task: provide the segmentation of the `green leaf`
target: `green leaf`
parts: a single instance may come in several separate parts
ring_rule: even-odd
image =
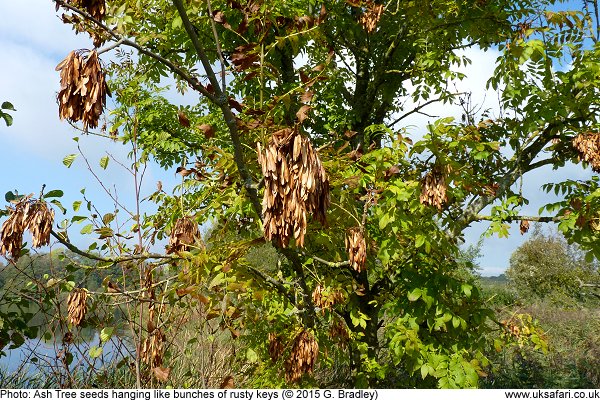
[[[77,157],[77,154],[72,154],[65,156],[62,162],[68,168],[70,168],[72,164]]]
[[[65,193],[61,190],[54,190],[50,191],[43,196],[45,198],[62,197],[64,194]]]
[[[215,286],[219,285],[225,281],[225,275],[221,272],[220,272],[212,279],[209,285],[209,289],[214,287]]]
[[[470,284],[463,283],[461,286],[461,288],[463,292],[467,297],[471,297],[471,293],[472,285],[468,285]]]
[[[115,214],[111,213],[106,213],[102,218],[103,223],[106,225],[110,224],[115,218]]]
[[[89,350],[89,354],[91,358],[97,358],[101,356],[103,352],[103,348],[102,347],[92,346]]]
[[[104,343],[108,342],[112,336],[114,331],[114,327],[106,327],[101,330],[100,337],[101,342]]]
[[[416,248],[420,248],[425,242],[425,236],[421,235],[417,235],[416,238],[415,242],[415,246]]]
[[[13,117],[10,115],[9,114],[0,112],[1,117],[4,119],[7,126],[11,126],[13,123]]]
[[[5,197],[6,202],[10,202],[16,199],[16,195],[11,191],[7,191],[9,192],[6,192]]]
[[[415,288],[412,292],[408,293],[408,300],[412,302],[417,300],[421,297],[422,293],[422,290],[419,288]]]
[[[80,216],[76,215],[71,218],[71,222],[73,223],[77,223],[83,221],[83,220],[87,220],[87,217],[85,216]]]
[[[103,239],[108,238],[114,236],[114,232],[111,228],[107,227],[102,227],[100,228],[94,230],[94,231],[99,234],[99,239]]]
[[[77,212],[79,210],[82,203],[82,201],[74,201],[72,207],[74,212]]]
[[[248,362],[253,363],[257,362],[259,358],[257,354],[253,349],[249,348],[248,348],[246,352],[246,360],[247,358]]]
[[[456,316],[453,316],[452,319],[452,324],[454,328],[458,328],[459,325],[460,327],[460,318]]]
[[[87,224],[81,229],[80,233],[83,234],[89,234],[93,232],[93,225],[91,224]]]
[[[0,107],[1,108],[6,110],[17,111],[14,107],[13,104],[7,101],[4,101]]]
[[[173,19],[172,24],[172,29],[177,29],[181,27],[182,25],[182,18],[179,16],[177,16]]]
[[[379,227],[380,229],[384,229],[388,224],[394,220],[394,218],[389,214],[385,214],[380,218],[379,223]]]
[[[100,160],[100,166],[102,169],[106,169],[108,165],[109,161],[109,157],[107,156],[103,156]]]
[[[427,377],[429,370],[429,369],[426,364],[423,364],[420,370],[422,379],[425,379]]]
[[[59,208],[63,214],[66,214],[66,209],[59,200],[55,199],[53,199],[49,202]]]

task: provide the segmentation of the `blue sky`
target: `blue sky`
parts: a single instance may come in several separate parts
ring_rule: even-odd
[[[0,122],[0,146],[2,153],[0,160],[0,199],[6,191],[18,189],[21,194],[38,193],[43,183],[50,189],[61,189],[66,193],[63,202],[66,206],[81,198],[80,190],[85,187],[87,196],[104,212],[110,212],[115,208],[87,170],[80,156],[69,170],[61,163],[65,155],[78,152],[77,143],[71,139],[79,134],[65,122],[59,120],[55,97],[59,86],[59,76],[54,67],[72,50],[91,47],[91,40],[84,34],[77,35],[56,16],[53,3],[48,0],[0,0],[1,19],[0,34],[0,101],[11,101],[18,111],[13,113],[14,125],[8,128]],[[124,146],[91,136],[81,138],[79,143],[100,177],[112,190],[116,190],[121,201],[133,206],[133,183],[127,173],[112,163],[105,172],[98,168],[98,160],[108,153],[128,164],[126,156],[128,151]],[[473,49],[465,52],[474,64],[462,69],[469,77],[456,85],[459,91],[473,91],[473,100],[498,113],[497,93],[485,92],[485,83],[492,73],[497,53],[492,50],[486,53]],[[488,238],[484,239],[481,262],[483,275],[497,275],[507,268],[510,255],[528,235],[520,236],[516,222],[508,239]],[[539,188],[551,174],[557,180],[567,177],[579,179],[588,177],[590,173],[572,165],[557,172],[547,168],[535,172],[525,179],[525,194],[532,202],[523,212],[534,216],[546,195]],[[157,181],[161,180],[167,193],[180,181],[171,171],[166,172],[152,164],[147,174],[142,196],[147,196],[155,190]],[[406,122],[412,135],[419,136],[424,132],[426,124],[435,118],[415,114]],[[433,105],[425,110],[428,114],[443,117],[451,114],[460,119],[461,109],[445,106]],[[488,224],[479,222],[467,231],[467,243],[476,243]],[[188,103],[194,99],[180,98],[176,100]]]

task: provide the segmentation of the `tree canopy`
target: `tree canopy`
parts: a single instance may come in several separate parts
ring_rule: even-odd
[[[169,380],[169,353],[162,344],[178,330],[164,321],[176,314],[163,311],[188,307],[181,298],[192,297],[206,320],[214,318],[240,342],[251,365],[247,385],[325,384],[326,375],[311,372],[337,364],[343,372],[332,381],[347,386],[474,387],[485,373],[487,336],[494,321],[458,251],[466,228],[476,221],[489,221],[491,234],[508,235],[508,223],[519,221],[524,232],[531,221],[556,222],[568,241],[577,242],[588,258],[600,257],[598,179],[545,182],[544,188],[560,196],[559,201],[545,206],[538,215],[524,215],[523,176],[545,166],[560,167],[572,162],[600,170],[597,100],[599,84],[597,2],[569,2],[569,12],[547,0],[510,1],[460,0],[382,2],[374,0],[280,1],[240,0],[53,0],[63,21],[91,37],[90,50],[74,50],[57,66],[62,84],[58,96],[60,117],[131,148],[129,169],[136,188],[137,209],[120,211],[99,216],[87,202],[89,215],[78,215],[82,202],[72,205],[73,215],[48,231],[38,227],[48,222],[36,212],[58,192],[36,198],[10,197],[13,203],[2,231],[2,252],[17,260],[24,230],[50,235],[76,253],[91,258],[99,266],[116,264],[139,272],[139,280],[124,276],[105,283],[106,291],[143,294],[134,338],[141,344],[134,359],[138,386],[146,375],[160,382]],[[462,50],[470,47],[501,52],[488,85],[499,92],[500,115],[474,112],[465,93],[456,93],[449,82],[466,77],[457,68],[470,65]],[[141,214],[143,165],[150,161],[183,176],[174,194],[159,188],[147,198],[159,205],[156,214]],[[434,103],[464,105],[462,121],[445,116],[428,126],[422,137],[413,137],[403,124],[407,117]],[[197,93],[199,102],[192,106],[176,105],[164,91],[168,79],[183,93]],[[98,238],[88,249],[78,249],[67,233],[84,220],[82,232]],[[210,235],[201,240],[198,225],[211,225]],[[170,239],[165,252],[156,252],[156,243]],[[115,108],[107,108],[106,95],[112,95]],[[75,155],[63,159],[69,167]],[[108,156],[99,165],[108,168]]]

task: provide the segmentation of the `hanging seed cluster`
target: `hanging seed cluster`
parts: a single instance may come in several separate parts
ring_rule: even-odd
[[[600,133],[593,133],[589,133],[579,134],[573,138],[572,143],[573,147],[578,151],[580,160],[583,160],[591,165],[594,172],[600,173]]]
[[[425,176],[421,182],[421,188],[420,200],[421,204],[428,206],[433,206],[441,211],[442,207],[448,201],[447,194],[447,188],[444,176],[440,168],[436,166],[429,172]]]
[[[143,341],[141,349],[141,360],[152,368],[159,366],[162,366],[163,362],[164,346],[166,339],[164,334],[161,329],[156,329],[151,332],[147,338]]]
[[[372,1],[368,1],[366,10],[361,17],[360,21],[364,28],[368,33],[372,33],[376,28],[383,13],[384,9],[384,4],[376,4]]]
[[[331,308],[334,304],[342,303],[345,299],[343,294],[339,291],[334,291],[330,293],[327,293],[322,285],[318,284],[313,291],[312,296],[313,303],[316,307],[320,308],[324,311]]]
[[[314,337],[310,332],[304,330],[295,337],[292,347],[290,357],[285,364],[285,376],[287,381],[294,383],[298,382],[304,374],[312,374],[318,355],[318,344]]]
[[[51,230],[54,218],[54,212],[44,201],[32,201],[29,196],[16,203],[15,208],[9,208],[10,214],[8,218],[3,224],[0,230],[0,253],[4,256],[9,255],[14,261],[18,260],[22,245],[24,230],[29,230],[32,235],[32,246],[36,248],[49,244]]]
[[[284,351],[284,347],[283,338],[272,331],[268,336],[269,345],[268,348],[269,355],[272,361],[275,362],[280,358]]]
[[[80,325],[86,314],[87,310],[87,306],[86,302],[87,298],[87,290],[80,288],[76,288],[72,290],[67,299],[68,312],[68,316],[69,322],[75,326],[80,326]]]
[[[106,7],[105,0],[66,0],[66,3],[78,8],[86,11],[90,16],[99,21],[102,22],[104,19],[106,11]],[[101,46],[106,40],[98,33],[89,31],[89,33],[93,40],[94,46],[97,47]],[[58,11],[59,5],[57,4],[56,8]],[[63,15],[63,21],[65,18]],[[76,19],[77,22],[79,19]]]
[[[293,236],[298,246],[303,247],[307,224],[307,214],[312,215],[314,219],[324,224],[326,217],[326,210],[329,204],[329,183],[328,178],[317,153],[312,146],[309,139],[301,135],[297,129],[285,128],[274,133],[271,138],[267,147],[263,152],[258,143],[258,160],[262,168],[265,187],[262,206],[263,210],[264,236],[269,240],[274,240],[279,247],[287,247]]]
[[[60,80],[61,86],[58,97],[60,119],[66,119],[72,122],[82,121],[84,129],[96,128],[105,105],[108,89],[97,52],[92,50],[85,58],[81,51],[73,51],[62,61],[57,65],[56,70],[60,72]]]
[[[25,223],[32,235],[32,245],[35,249],[49,244],[50,240],[50,234],[54,218],[54,210],[50,209],[45,202],[38,201],[30,204],[26,217]]]
[[[337,318],[330,326],[329,331],[329,335],[330,339],[336,341],[343,347],[347,344],[350,338],[348,330],[345,323],[341,319]]]
[[[175,253],[188,250],[189,246],[194,244],[197,240],[201,240],[200,234],[197,223],[195,223],[191,217],[187,216],[178,219],[175,224],[174,228],[172,230],[168,247],[167,254],[171,253]]]
[[[105,13],[106,11],[105,0],[66,0],[66,3],[70,4],[78,8],[83,9],[94,18],[100,21],[104,20]]]
[[[346,249],[348,253],[351,268],[352,268],[358,272],[361,272],[366,269],[366,242],[363,233],[361,229],[357,227],[348,230],[345,240],[346,245]]]

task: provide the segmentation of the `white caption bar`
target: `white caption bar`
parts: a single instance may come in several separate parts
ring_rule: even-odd
[[[280,389],[272,390],[250,389],[225,389],[219,390],[187,389],[147,389],[143,390],[131,389],[79,389],[75,390],[63,389],[0,389],[0,399],[67,400],[81,399],[142,400],[187,399],[191,400],[214,399],[239,400],[306,400],[310,399],[329,400],[347,399],[368,400],[428,400],[432,399],[455,400],[478,400],[483,398],[487,400],[526,399],[595,399],[600,400],[600,389],[546,389],[524,390],[513,389],[499,390],[436,390],[406,389]]]

